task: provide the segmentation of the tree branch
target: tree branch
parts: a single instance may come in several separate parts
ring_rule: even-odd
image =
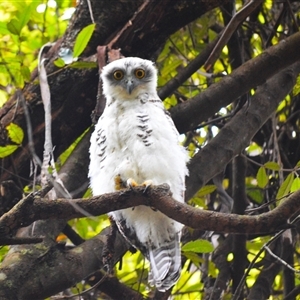
[[[85,26],[91,23],[89,10],[86,1],[80,1],[64,37],[51,48],[47,56],[49,60],[46,67],[51,94],[53,110],[52,114],[53,144],[57,146],[54,153],[56,158],[85,130],[91,125],[91,112],[95,108],[98,80],[97,69],[79,69],[67,68],[58,70],[52,62],[58,57],[58,53],[61,48],[72,49],[78,32]],[[220,0],[205,2],[181,0],[175,1],[170,0],[160,1],[149,1],[149,5],[136,16],[134,23],[126,28],[114,43],[114,48],[121,48],[123,53],[127,56],[136,56],[155,59],[160,49],[171,34],[208,11],[225,2]],[[79,59],[94,61],[97,45],[107,45],[132,17],[145,1],[139,0],[134,1],[130,0],[118,1],[102,0],[104,1],[91,0],[94,18],[97,25],[89,44]],[[44,129],[43,109],[40,100],[40,89],[34,82],[36,74],[32,74],[32,83],[27,84],[23,90],[23,94],[32,116],[33,137],[36,152],[40,157],[43,149]],[[16,172],[24,182],[23,177],[28,178],[30,171],[30,153],[28,149],[28,139],[25,134],[23,146],[12,154],[15,165],[15,171],[12,167],[10,160],[4,158],[2,166],[6,172],[2,172],[0,180],[7,180],[13,178]],[[13,121],[25,130],[26,126],[23,108],[17,105],[17,98],[15,94],[0,110],[0,125],[4,128]],[[7,134],[3,132],[4,137],[0,140],[4,145],[7,140]]]
[[[300,71],[300,63],[298,62],[290,67],[282,71],[270,79],[264,84],[257,88],[255,95],[252,98],[251,103],[247,111],[243,109],[238,112],[220,131],[216,137],[211,140],[209,144],[196,154],[191,160],[189,166],[189,176],[186,180],[186,198],[189,199],[209,180],[224,170],[226,166],[231,160],[248,146],[255,134],[267,120],[271,114],[275,111],[277,106],[291,90]],[[226,84],[227,90],[231,86]]]
[[[110,193],[88,199],[75,199],[71,201],[66,199],[60,199],[48,201],[39,198],[29,202],[27,199],[21,201],[9,212],[3,215],[0,219],[0,227],[3,233],[3,228],[12,230],[25,224],[29,224],[38,219],[70,219],[87,216],[76,210],[76,206],[79,206],[90,214],[97,215],[105,214],[111,211],[142,205],[154,207],[169,217],[190,227],[205,230],[230,233],[249,233],[253,234],[274,232],[280,229],[288,227],[287,219],[300,209],[300,190],[290,196],[280,205],[272,211],[256,216],[242,216],[235,214],[227,214],[204,210],[192,207],[186,204],[175,201],[172,197],[167,185],[161,185],[150,187],[145,195],[144,187],[137,187],[133,189],[128,189],[113,193]]]
[[[14,251],[10,251],[1,266],[0,273],[5,280],[1,280],[0,291],[0,299],[12,300],[15,299],[29,300],[34,299],[44,299],[74,285],[78,282],[89,276],[94,272],[103,267],[102,260],[102,250],[105,243],[107,230],[105,230],[97,236],[70,250],[66,250],[62,246],[55,244],[48,248],[44,244],[31,245],[27,245],[26,250],[22,248],[15,248]],[[113,262],[117,262],[120,258],[128,249],[128,245],[119,234],[115,244],[115,253],[113,258]],[[26,266],[26,268],[20,268],[20,262]],[[32,259],[37,256],[39,259]]]
[[[219,82],[214,84],[198,95],[171,109],[171,114],[175,124],[180,133],[183,133],[196,128],[202,122],[213,115],[221,108],[226,106],[231,103],[240,96],[248,92],[251,88],[255,88],[263,83],[281,70],[300,60],[300,52],[293,49],[300,49],[300,31],[266,50],[261,54],[247,62],[235,70],[229,75],[225,77]]]
[[[196,57],[173,78],[169,81],[161,88],[160,88],[158,92],[159,98],[163,100],[167,97],[168,97],[190,77],[202,66],[209,55],[213,48],[216,44],[218,40],[219,36],[215,39],[215,40],[210,43],[201,51],[197,57]]]

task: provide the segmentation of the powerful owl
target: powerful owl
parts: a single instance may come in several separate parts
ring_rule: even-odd
[[[147,188],[151,184],[156,185],[167,183],[175,200],[184,202],[185,178],[188,172],[186,165],[188,158],[187,151],[178,143],[178,133],[156,92],[157,80],[157,73],[156,69],[151,61],[133,57],[129,57],[114,61],[103,68],[101,76],[103,83],[103,92],[106,98],[106,104],[103,114],[99,119],[91,138],[89,175],[91,187],[94,195],[117,191],[122,188],[143,185]],[[115,211],[110,213],[117,225],[119,230],[130,244],[141,251],[150,262],[149,283],[156,286],[158,290],[163,291],[168,290],[178,280],[181,269],[181,262],[180,239],[182,225],[150,207],[141,205],[136,207]]]

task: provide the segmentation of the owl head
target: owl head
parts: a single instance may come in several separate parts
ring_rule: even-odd
[[[146,93],[151,94],[156,94],[157,78],[157,71],[155,67],[153,62],[143,59],[136,57],[129,57],[117,60],[110,63],[103,68],[101,76],[103,84],[103,92],[106,98],[127,99],[134,99],[141,95]]]

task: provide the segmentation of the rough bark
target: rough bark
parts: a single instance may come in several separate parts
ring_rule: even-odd
[[[77,247],[67,250],[63,246],[49,240],[47,244],[38,244],[26,247],[22,246],[13,248],[7,256],[6,260],[2,263],[1,272],[0,299],[15,299],[22,300],[43,299],[59,292],[62,290],[72,286],[83,279],[89,276],[94,271],[103,267],[102,260],[102,250],[106,240],[106,232],[102,232],[101,234]],[[129,249],[123,239],[116,239],[114,261],[118,261],[123,254]]]
[[[192,1],[188,0],[138,1],[127,0],[123,1],[102,1],[92,0],[92,5],[94,18],[97,25],[94,33],[87,48],[80,59],[90,61],[95,61],[96,46],[110,44],[111,47],[120,48],[125,56],[137,56],[155,59],[168,37],[178,29],[199,17],[206,12],[220,5],[224,1]],[[86,1],[80,1],[79,5],[63,38],[57,42],[50,50],[48,55],[49,61],[46,67],[47,74],[54,74],[48,77],[51,92],[52,104],[52,121],[53,144],[56,145],[55,152],[56,157],[70,145],[83,131],[91,125],[90,115],[95,107],[98,81],[97,69],[80,69],[66,68],[58,71],[53,62],[58,56],[58,52],[61,47],[72,49],[76,36],[83,27],[91,23],[90,17]],[[30,111],[35,149],[38,155],[42,156],[44,129],[44,116],[39,87],[35,82],[37,73],[33,73],[32,81],[24,88],[23,93]],[[28,149],[28,138],[26,134],[23,144],[9,159],[3,159],[3,171],[0,180],[16,179],[16,172],[20,177],[23,184],[29,176],[29,167],[30,153]],[[17,105],[18,99],[14,95],[0,111],[0,126],[4,128],[13,121],[26,131],[26,124],[22,105]],[[5,145],[8,139],[4,134],[0,144]],[[144,8],[138,11],[140,4],[144,4]],[[130,23],[132,17],[135,21]]]
[[[299,62],[275,76],[274,75],[300,58],[298,49],[300,45],[300,37],[298,33],[268,50],[263,54],[245,64],[233,73],[194,98],[173,109],[172,114],[178,128],[182,132],[192,129],[212,115],[222,107],[232,102],[251,88],[262,84],[258,89],[247,112],[243,110],[238,113],[203,150],[198,152],[189,165],[190,173],[187,182],[187,200],[191,197],[202,185],[222,171],[228,162],[248,145],[255,133],[275,110],[277,105],[291,89],[300,70]],[[15,219],[7,214],[0,219],[2,234],[11,232],[19,226],[23,226],[41,218],[54,218],[49,221],[39,221],[35,223],[34,233],[38,236],[45,236],[43,243],[35,245],[13,247],[3,264],[0,273],[3,282],[0,286],[0,299],[42,299],[71,286],[91,274],[102,266],[101,250],[105,241],[104,232],[96,237],[70,250],[60,246],[55,241],[56,236],[65,227],[66,219],[82,216],[67,201],[59,200],[49,203],[35,199],[30,203],[22,202],[13,211]],[[125,55],[134,55],[155,59],[160,49],[170,34],[207,11],[226,1],[192,1],[188,0],[140,1],[104,1],[92,0],[93,13],[97,26],[91,41],[81,59],[86,60],[95,60],[96,45],[108,44],[112,47],[120,47]],[[83,206],[88,211],[99,214],[115,209],[148,203],[173,218],[192,227],[223,232],[250,232],[275,231],[285,226],[287,218],[293,213],[299,210],[299,193],[294,194],[287,201],[272,212],[255,217],[231,215],[202,211],[174,202],[169,195],[162,197],[151,189],[154,195],[142,195],[142,191],[136,194],[129,193],[108,195],[87,202],[79,200],[74,202]],[[68,68],[50,76],[49,80],[52,96],[53,140],[56,147],[56,156],[60,153],[91,124],[90,115],[95,105],[98,75],[96,70],[76,70]],[[72,47],[76,36],[83,27],[91,23],[86,1],[81,1],[65,35],[49,52],[47,70],[49,74],[57,70],[52,64],[60,47]],[[30,83],[25,88],[23,92],[31,113],[36,152],[40,155],[42,151],[44,131],[43,108],[40,99],[40,91],[37,85]],[[77,183],[85,183],[88,161],[88,136],[82,143],[81,156],[72,156],[73,161],[66,165],[61,173],[68,190],[73,191],[75,196],[80,194]],[[30,154],[28,149],[27,136],[22,147],[13,156],[14,167],[10,160],[4,159],[2,166],[9,171],[2,172],[1,179],[13,178],[12,171],[28,180]],[[22,107],[17,104],[17,97],[13,97],[2,109],[0,115],[0,124],[3,128],[11,122],[18,124],[26,131],[26,124]],[[117,261],[128,247],[119,236],[116,241],[114,261]],[[24,229],[19,232],[19,237],[29,237],[33,227]],[[26,215],[16,210],[23,205]],[[3,137],[2,144],[7,143],[7,137]],[[137,10],[142,3],[144,8]],[[128,22],[131,17],[135,22]],[[64,219],[54,222],[59,217]]]
[[[294,50],[300,48],[300,31],[274,46],[267,49],[260,55],[250,60],[234,71],[229,75],[223,78],[220,82],[216,83],[198,95],[171,109],[171,115],[180,133],[197,128],[199,124],[216,113],[219,109],[231,103],[240,96],[246,93],[251,89],[263,84],[267,80],[283,69],[294,63],[300,59],[300,52]]]
[[[287,220],[296,212],[300,209],[299,199],[300,195],[300,191],[296,192],[287,198],[284,203],[269,212],[254,216],[221,213],[213,211],[208,211],[192,207],[188,205],[174,200],[167,185],[163,185],[155,187],[150,187],[146,194],[143,186],[132,189],[127,189],[120,192],[110,193],[94,197],[89,199],[74,199],[70,201],[66,199],[58,199],[50,201],[46,201],[40,198],[34,199],[27,198],[19,202],[11,211],[0,218],[0,224],[1,232],[10,233],[4,231],[3,228],[8,230],[18,228],[39,219],[71,219],[79,217],[85,217],[86,213],[96,215],[104,214],[108,212],[141,205],[148,205],[157,209],[173,219],[192,228],[228,233],[246,233],[257,234],[273,232],[283,228],[288,228]],[[84,209],[85,213],[77,209],[77,207]],[[29,211],[29,207],[31,211],[26,214],[24,212]]]
[[[277,106],[291,90],[300,71],[300,63],[298,62],[274,76],[264,84],[258,87],[254,96],[252,97],[251,104],[248,109],[242,109],[226,124],[215,138],[192,158],[189,168],[190,173],[186,181],[187,188],[186,193],[186,198],[189,199],[209,180],[223,171],[225,167],[236,155],[240,154],[242,150],[246,148],[255,134],[267,120],[276,109]],[[232,89],[230,82],[227,86],[230,91]],[[216,86],[213,91],[220,88]],[[236,81],[239,82],[239,77]]]

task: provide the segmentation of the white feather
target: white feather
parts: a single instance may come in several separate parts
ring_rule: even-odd
[[[140,184],[150,179],[154,185],[168,183],[174,198],[178,201],[183,202],[184,187],[184,179],[187,174],[186,162],[188,161],[188,156],[185,150],[178,142],[178,133],[171,119],[165,112],[163,106],[156,92],[157,74],[152,62],[138,58],[126,58],[115,61],[103,68],[102,76],[103,84],[103,91],[107,99],[107,103],[104,111],[96,126],[91,138],[90,155],[90,166],[89,170],[90,184],[94,195],[98,195],[116,190],[114,178],[119,175],[124,182],[131,178]],[[138,207],[121,210],[110,213],[116,221],[122,231],[120,221],[124,221],[126,226],[139,242],[129,241],[136,247],[141,249],[150,261],[152,271],[149,277],[150,283],[156,285],[159,290],[165,290],[171,287],[178,278],[181,266],[180,259],[179,237],[182,225],[159,212],[145,206]],[[115,82],[111,74],[116,69],[126,69],[126,75],[130,77],[136,68],[143,68],[151,73],[151,81],[142,80],[129,95],[122,85]],[[166,263],[159,264],[155,256]],[[159,257],[160,247],[164,257]],[[168,245],[176,249],[168,249]]]

